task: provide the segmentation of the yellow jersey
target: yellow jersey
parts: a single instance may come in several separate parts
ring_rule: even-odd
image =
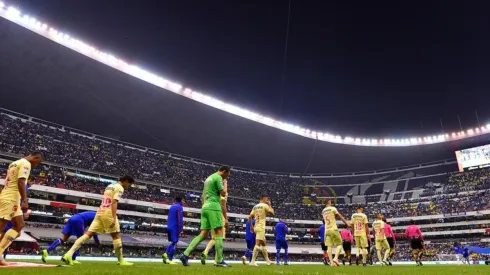
[[[25,183],[26,185],[30,174],[31,168],[31,163],[24,158],[18,160],[11,163],[8,168],[7,175],[5,179],[4,187],[0,195],[0,199],[2,200],[19,202],[21,198],[19,191],[18,184],[18,179],[26,179]]]
[[[335,207],[331,206],[328,206],[330,207],[325,207],[322,212],[322,216],[324,220],[325,224],[325,231],[339,230],[338,229],[336,221],[336,215],[340,214],[339,213],[338,211]]]
[[[363,213],[356,213],[352,215],[351,222],[353,224],[354,230],[354,236],[365,236],[367,237],[365,229],[365,225],[369,224],[368,223],[368,220],[366,215]]]
[[[381,220],[377,220],[373,222],[372,226],[375,232],[375,239],[378,240],[385,240],[386,238],[386,236],[384,232],[385,223]]]
[[[250,215],[253,215],[255,219],[255,224],[254,228],[262,230],[265,230],[267,213],[272,213],[271,209],[268,204],[263,203],[259,203],[253,208]]]
[[[101,215],[112,216],[112,210],[111,206],[115,201],[119,201],[122,195],[123,195],[124,189],[121,184],[117,183],[114,183],[107,186],[104,192],[103,198],[100,207],[97,212],[97,215]]]

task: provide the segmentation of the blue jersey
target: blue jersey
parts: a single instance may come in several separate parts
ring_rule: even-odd
[[[462,251],[463,256],[464,258],[468,258],[469,256],[469,252],[468,248],[464,248]]]
[[[251,233],[251,228],[250,223],[248,220],[246,223],[246,240],[250,240],[255,239],[255,235],[252,231]],[[252,219],[252,223],[255,227],[255,219]]]
[[[455,254],[463,254],[463,249],[462,251],[461,247],[457,246],[455,248],[454,246],[455,252]]]
[[[178,203],[176,203],[170,207],[169,211],[168,218],[167,228],[178,230],[178,232],[182,232],[183,230],[183,208],[181,204],[177,202]]]
[[[288,232],[288,228],[284,222],[280,221],[279,222],[275,227],[275,230],[276,240],[280,240],[285,241],[286,239],[286,235]]]
[[[95,218],[96,212],[87,211],[89,212],[85,212],[77,214],[71,217],[70,220],[75,220],[79,219],[83,221],[84,227],[89,227]]]
[[[324,241],[325,235],[325,225],[321,225],[319,229],[320,242],[321,240],[322,244],[325,240]]]

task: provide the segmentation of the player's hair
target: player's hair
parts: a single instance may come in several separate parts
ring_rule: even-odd
[[[410,224],[413,225],[415,225],[415,220],[411,219],[413,220],[410,220]]]
[[[177,197],[176,196],[175,201],[181,203],[182,202],[182,198],[181,197]]]
[[[228,166],[221,166],[218,171],[221,172],[230,172],[231,168]]]
[[[28,156],[39,157],[42,159],[44,159],[43,153],[39,151],[33,151],[29,153]]]
[[[387,223],[387,220],[384,216],[382,219],[383,222]]]
[[[126,175],[119,178],[120,183],[121,182],[127,182],[131,184],[134,183],[134,178],[128,175]]]
[[[267,195],[262,195],[258,198],[261,200],[268,197]]]

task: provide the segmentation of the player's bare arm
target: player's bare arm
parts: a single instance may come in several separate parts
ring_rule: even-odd
[[[269,207],[269,209],[268,213],[272,216],[276,215],[275,214],[274,210],[271,205],[271,201],[269,200],[268,199],[267,203]]]
[[[369,231],[369,225],[367,224],[365,224],[365,229],[366,235],[369,239],[370,234]]]
[[[111,205],[112,216],[113,220],[110,226],[110,228],[113,228],[115,226],[117,219],[117,212],[118,200],[114,199]]]
[[[227,200],[223,199],[222,200],[221,198],[220,203],[222,214],[224,218],[225,227],[228,227],[228,223],[227,210]],[[226,194],[225,195],[226,197]]]
[[[26,190],[26,179],[24,178],[19,178],[18,181],[18,189],[22,199],[21,208],[21,209],[25,211],[28,210],[28,200]]]
[[[351,227],[351,224],[339,213],[335,216],[337,216],[337,218],[341,220],[347,227]]]

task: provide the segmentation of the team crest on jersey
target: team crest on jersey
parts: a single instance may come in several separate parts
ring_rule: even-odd
[[[29,168],[28,167],[24,167],[24,173],[23,171],[24,175],[27,175],[29,171]]]

